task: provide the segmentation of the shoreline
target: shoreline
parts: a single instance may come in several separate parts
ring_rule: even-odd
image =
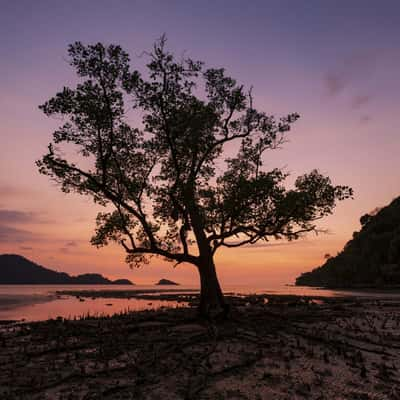
[[[308,285],[297,285],[295,284],[290,286],[301,288],[301,287],[306,288],[312,288],[316,290],[327,290],[350,291],[354,292],[359,291],[369,291],[381,293],[390,293],[394,291],[400,294],[400,285],[386,286],[381,287],[377,286],[360,286],[348,287],[350,286],[345,287],[337,286],[339,287],[334,286],[330,287],[331,286]]]
[[[198,303],[199,288],[178,288],[174,287],[168,288],[164,287],[156,288],[126,288],[122,289],[94,288],[88,287],[76,289],[72,288],[59,290],[53,286],[48,292],[29,294],[0,294],[0,321],[4,320],[23,321],[42,321],[49,318],[62,317],[78,317],[82,314],[107,315],[111,316],[113,312],[120,312],[128,309],[134,311],[167,307],[190,305],[194,305]],[[352,289],[334,291],[329,289],[314,287],[313,293],[301,294],[273,292],[269,290],[263,291],[259,290],[252,292],[244,293],[228,290],[224,292],[225,297],[234,304],[237,298],[249,297],[254,298],[261,296],[271,299],[276,298],[293,298],[314,299],[318,301],[325,301],[330,298],[355,298],[388,299],[392,297],[400,300],[400,295],[397,291],[364,289],[356,291]],[[30,317],[30,310],[34,311],[34,315]],[[68,310],[68,315],[62,310]]]

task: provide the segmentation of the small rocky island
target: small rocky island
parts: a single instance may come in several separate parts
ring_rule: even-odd
[[[84,285],[93,284],[106,285],[110,284],[125,285],[133,285],[133,283],[127,279],[120,279],[113,281],[104,277],[100,274],[94,273],[89,273],[73,276],[63,272],[58,272],[44,267],[33,262],[22,256],[13,254],[4,254],[0,256],[0,284],[6,284],[10,285],[17,284],[37,284],[41,285],[48,284],[79,284]]]
[[[126,279],[118,279],[113,281],[112,280],[112,284],[117,285],[134,285],[130,280]]]
[[[176,286],[180,284],[173,281],[166,279],[160,279],[158,283],[155,284],[158,285],[174,285]]]

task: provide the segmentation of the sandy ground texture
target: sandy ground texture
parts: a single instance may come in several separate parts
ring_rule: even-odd
[[[54,320],[25,324],[2,324],[0,330],[0,399],[164,399],[253,399],[351,399],[355,400],[380,399],[400,399],[400,301],[395,299],[375,300],[349,298],[339,299],[315,299],[286,296],[257,295],[230,299],[236,306],[229,320],[215,323],[196,321],[194,309],[187,308],[140,312],[105,318],[89,318],[78,320]]]

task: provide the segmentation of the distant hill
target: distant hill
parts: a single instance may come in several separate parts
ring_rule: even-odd
[[[8,254],[0,255],[0,284],[128,284],[133,285],[133,283],[126,279],[112,281],[99,274],[91,273],[75,276],[71,276],[66,273],[54,271],[37,264],[20,255]]]
[[[311,286],[321,286],[334,288],[381,287],[400,286],[400,196],[383,209],[376,209],[373,213],[362,216],[360,220],[362,227],[360,232],[353,232],[353,239],[349,241],[338,255],[327,260],[325,264],[309,272],[304,273],[296,279],[296,285]]]
[[[177,283],[166,279],[162,279],[157,283],[155,284],[157,285],[180,285]]]

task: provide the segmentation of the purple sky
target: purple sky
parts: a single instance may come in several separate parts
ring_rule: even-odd
[[[317,168],[330,176],[335,183],[351,185],[355,191],[355,199],[340,205],[333,216],[322,222],[321,226],[330,229],[330,235],[312,236],[294,245],[246,248],[222,253],[217,260],[223,282],[234,283],[238,280],[252,283],[261,280],[290,281],[300,271],[308,270],[322,262],[323,255],[328,252],[335,254],[359,227],[359,217],[377,206],[385,205],[394,197],[400,195],[400,138],[397,119],[400,100],[400,1],[118,1],[0,1],[0,252],[20,253],[51,267],[73,273],[97,270],[109,276],[130,278],[140,282],[151,282],[161,275],[185,282],[197,282],[196,273],[187,265],[174,271],[159,260],[139,271],[130,272],[123,263],[124,254],[117,248],[97,250],[88,244],[97,211],[90,200],[63,194],[45,177],[39,175],[34,163],[45,151],[52,132],[61,122],[47,118],[36,108],[63,86],[74,83],[74,75],[66,60],[66,46],[73,41],[119,43],[131,54],[132,64],[142,67],[146,60],[139,55],[150,48],[155,39],[167,33],[168,47],[178,55],[184,52],[196,59],[204,60],[208,66],[224,67],[241,83],[254,86],[255,105],[269,113],[299,112],[302,117],[295,127],[284,149],[268,155],[267,166],[284,167],[295,175]],[[248,264],[242,269],[244,258]]]

